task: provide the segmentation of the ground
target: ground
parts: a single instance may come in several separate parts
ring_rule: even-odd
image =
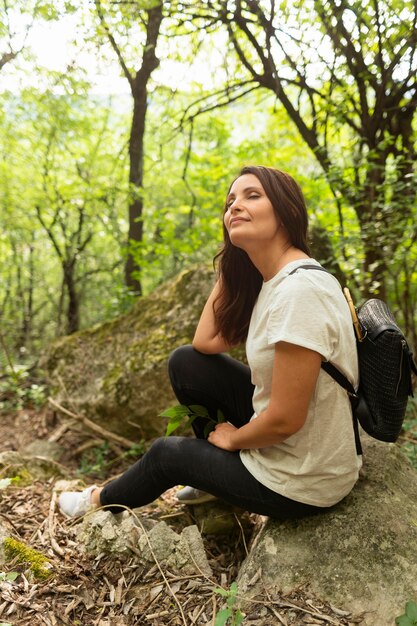
[[[240,623],[232,585],[250,543],[263,521],[259,518],[237,510],[235,528],[228,535],[203,537],[213,576],[181,576],[165,570],[160,564],[145,568],[134,553],[127,557],[116,558],[102,554],[95,558],[83,553],[75,539],[75,522],[64,519],[57,510],[51,482],[40,481],[24,486],[10,486],[0,492],[1,506],[0,521],[14,537],[46,555],[53,564],[53,575],[47,580],[38,580],[28,575],[26,564],[11,562],[0,576],[0,626],[10,623],[14,626],[61,625],[81,626],[186,625],[234,626]],[[21,450],[35,439],[56,439],[63,449],[59,462],[66,468],[69,478],[82,477],[87,484],[121,472],[132,460],[117,445],[105,443],[76,423],[44,406],[41,410],[23,409],[0,413],[0,451]],[[257,626],[321,624],[343,625],[360,623],[360,618],[355,618],[313,596],[308,589],[302,588],[285,595],[265,594],[245,609],[244,624]],[[141,510],[142,516],[163,519],[177,531],[194,522],[192,508],[176,506],[172,492],[168,492],[154,504]],[[6,573],[19,573],[15,580],[4,580]],[[229,607],[229,618],[220,610]]]

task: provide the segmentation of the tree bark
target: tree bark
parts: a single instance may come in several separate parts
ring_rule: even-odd
[[[144,180],[144,148],[146,117],[148,104],[148,85],[152,72],[159,66],[159,61],[156,55],[156,47],[163,15],[161,3],[148,11],[147,32],[146,42],[143,54],[141,67],[134,78],[131,77],[130,84],[133,101],[133,111],[129,143],[129,157],[130,163],[129,174],[130,200],[128,209],[129,217],[128,244],[127,258],[125,266],[125,280],[127,287],[137,295],[142,295],[141,270],[141,265],[137,258],[140,254],[140,246],[143,240],[143,211],[144,207],[142,191]]]
[[[80,322],[79,307],[80,305],[78,292],[76,287],[75,272],[75,264],[73,260],[63,261],[63,280],[66,287],[68,300],[67,307],[67,334],[70,335],[79,330]]]

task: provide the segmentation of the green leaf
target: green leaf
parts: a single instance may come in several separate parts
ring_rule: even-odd
[[[209,413],[207,408],[201,405],[190,405],[189,408],[196,416],[202,417],[209,418]]]
[[[216,619],[214,625],[215,626],[224,626],[229,618],[232,616],[232,611],[228,608],[219,611],[216,615]]]
[[[170,407],[161,413],[159,417],[164,417],[169,419],[167,426],[165,435],[168,436],[170,435],[180,426],[184,419],[189,417],[190,412],[190,408],[184,405],[179,405],[172,407]]]
[[[406,603],[406,614],[408,618],[412,619],[416,624],[417,622],[417,605],[414,601],[410,601]]]
[[[166,432],[166,436],[170,436],[181,424],[183,420],[182,416],[179,418],[172,418],[168,424],[167,425]]]
[[[214,592],[224,597],[229,597],[230,593],[230,591],[222,588],[215,588]]]
[[[210,432],[212,432],[214,429],[215,423],[211,422],[208,422],[205,426],[203,433],[205,438],[207,438]]]
[[[182,405],[176,405],[178,406],[171,407],[165,410],[161,413],[159,415],[160,417],[175,418],[181,418],[181,419],[189,415],[190,410],[188,406]]]
[[[186,423],[184,425],[184,429],[186,429],[191,426],[194,421],[195,420],[197,416],[193,415],[195,416],[190,416]]]
[[[235,626],[239,626],[243,621],[245,616],[244,615],[240,610],[237,610],[237,611],[234,617],[234,624]]]
[[[414,624],[406,615],[402,615],[402,616],[396,618],[395,621],[396,626],[414,626]]]
[[[219,408],[217,411],[217,419],[218,423],[224,423],[226,421],[223,413]]]

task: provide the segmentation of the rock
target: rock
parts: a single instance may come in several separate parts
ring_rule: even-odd
[[[176,548],[176,553],[175,557],[177,567],[184,573],[195,574],[203,574],[208,577],[212,576],[212,571],[208,561],[201,535],[196,525],[192,525],[184,528],[181,533],[179,542]]]
[[[9,537],[11,536],[11,529],[9,529],[2,523],[0,523],[0,562],[3,563],[4,561],[4,553],[3,548],[4,540]]]
[[[86,485],[81,479],[61,479],[54,482],[53,490],[57,492],[68,491],[79,491],[84,489]]]
[[[139,540],[138,546],[143,558],[151,563],[156,560],[169,570],[178,571],[185,575],[200,574],[202,573],[207,576],[212,576],[212,571],[207,559],[201,535],[195,525],[184,528],[180,536],[174,532],[163,520],[153,527],[145,537],[144,533]]]
[[[63,466],[50,459],[34,456],[24,455],[14,451],[5,451],[0,454],[0,473],[3,477],[20,478],[19,484],[29,484],[34,480],[44,480],[65,475],[67,471]]]
[[[62,446],[55,442],[50,442],[46,440],[36,439],[22,449],[21,448],[21,453],[26,456],[34,456],[41,457],[55,461],[56,461],[61,457],[63,450]]]
[[[167,374],[167,359],[172,350],[191,341],[202,309],[213,284],[213,271],[208,267],[186,270],[173,280],[159,288],[149,296],[140,298],[129,313],[107,323],[64,337],[53,343],[40,360],[40,366],[45,372],[57,401],[64,404],[70,398],[71,408],[95,421],[105,428],[124,435],[147,439],[164,433],[166,425],[163,419],[158,419],[157,414],[176,402],[170,386]]]
[[[313,593],[335,605],[356,614],[364,613],[363,626],[393,626],[395,617],[402,615],[406,601],[417,599],[417,551],[415,547],[417,539],[417,474],[396,444],[381,443],[367,438],[365,445],[365,464],[359,481],[350,495],[331,511],[303,520],[282,522],[269,520],[262,531],[239,573],[239,592],[249,596],[255,595],[265,586],[286,592],[301,584],[309,585]],[[256,574],[260,569],[262,574],[256,581]]]
[[[154,528],[150,530],[148,534],[142,533],[138,543],[138,547],[143,558],[148,561],[156,560],[160,562],[164,561],[164,563],[174,550],[175,548],[175,543],[178,542],[179,538],[178,534],[169,526],[164,522],[162,521],[157,523]]]
[[[85,516],[82,523],[78,529],[77,538],[85,547],[86,551],[95,554],[105,553],[108,554],[121,554],[130,552],[131,546],[136,544],[140,535],[140,530],[134,518],[126,512],[114,515],[109,511],[103,510],[99,510]]]
[[[134,552],[144,563],[152,563],[157,562],[172,571],[178,571],[185,575],[196,574],[213,575],[206,556],[202,539],[196,526],[185,527],[180,535],[162,521],[142,520],[126,511],[116,515],[104,510],[100,510],[85,516],[77,532],[77,537],[88,553],[99,554],[103,553],[120,554]]]
[[[193,507],[193,515],[197,525],[202,535],[225,535],[229,534],[239,526],[237,515],[241,517],[242,511],[226,503],[219,501],[210,501],[206,503],[197,505]]]

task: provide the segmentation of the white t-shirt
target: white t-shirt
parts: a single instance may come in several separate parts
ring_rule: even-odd
[[[324,360],[333,363],[357,388],[358,382],[358,368],[355,338],[349,309],[337,279],[326,272],[310,270],[299,270],[290,276],[290,272],[302,265],[319,263],[311,258],[291,262],[269,281],[264,282],[252,313],[246,346],[247,357],[255,387],[253,398],[254,419],[267,407],[270,400],[276,343],[283,341],[308,348],[321,354]],[[305,422],[301,429],[281,443],[265,448],[242,450],[240,454],[244,464],[255,478],[272,490],[293,500],[317,506],[331,506],[347,495],[357,481],[361,460],[356,451],[350,403],[347,393],[331,376],[321,369]]]

